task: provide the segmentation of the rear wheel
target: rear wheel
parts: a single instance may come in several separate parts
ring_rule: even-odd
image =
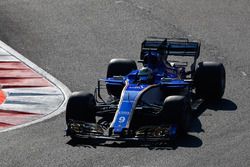
[[[196,94],[200,97],[207,100],[216,100],[221,99],[224,93],[225,89],[225,85],[226,81],[225,80],[226,78],[225,73],[225,69],[223,65],[224,64],[213,62],[202,62],[198,64],[200,65],[199,66],[196,71],[194,79],[194,82],[196,90]]]
[[[184,96],[176,95],[172,95],[174,96],[168,96],[164,101],[162,113],[161,118],[163,123],[174,124],[176,124],[179,128],[179,129],[182,133],[186,133],[189,129],[192,117],[191,111],[191,107],[189,102],[187,98]]]
[[[125,76],[129,74],[132,70],[136,70],[137,68],[137,66],[134,60],[124,59],[112,59],[109,63],[107,71],[107,78],[115,76]],[[115,85],[107,84],[106,86],[109,94],[114,96],[116,97],[120,97],[122,89],[123,89],[124,85]]]

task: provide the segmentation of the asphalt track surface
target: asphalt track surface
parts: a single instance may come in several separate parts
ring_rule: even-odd
[[[250,166],[250,121],[249,102],[250,92],[249,88],[250,64],[249,52],[250,34],[250,2],[246,0],[228,0],[222,1],[212,0],[208,1],[204,0],[170,0],[166,1],[140,0],[117,1],[113,0],[43,0],[0,0],[0,39],[12,47],[39,66],[60,80],[73,91],[83,90],[88,91],[93,90],[96,83],[97,78],[105,76],[106,66],[111,58],[120,57],[138,59],[141,41],[147,36],[188,37],[202,40],[201,60],[212,60],[224,63],[227,73],[227,86],[224,98],[221,102],[205,106],[206,110],[199,113],[193,124],[189,135],[178,141],[175,149],[169,149],[165,147],[145,147],[134,145],[116,143],[104,146],[74,145],[68,137],[64,137],[65,120],[63,114],[44,122],[20,129],[6,132],[0,134],[0,166],[128,166],[246,166]]]

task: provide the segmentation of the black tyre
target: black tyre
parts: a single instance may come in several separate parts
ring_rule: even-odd
[[[95,123],[96,121],[95,116],[95,112],[96,104],[95,99],[93,95],[89,93],[79,92],[74,92],[69,99],[67,104],[66,111],[66,123],[68,124],[70,120],[82,121],[90,123]]]
[[[190,104],[188,100],[189,99],[184,96],[178,95],[174,95],[172,96],[168,96],[164,101],[161,118],[162,123],[178,124],[177,125],[181,133],[185,133],[189,130],[192,117],[191,108]]]
[[[224,64],[213,62],[200,62],[195,74],[194,81],[196,92],[197,95],[202,98],[208,100],[216,100],[221,99],[224,93],[225,89],[226,78],[225,69],[223,65]]]
[[[135,61],[127,59],[112,59],[109,63],[107,71],[107,77],[120,76],[125,76],[129,74],[132,70],[136,70],[137,69],[137,65],[136,65]],[[111,85],[107,84],[107,90],[109,94],[114,96],[116,97],[120,97],[122,89],[123,89],[124,85]]]

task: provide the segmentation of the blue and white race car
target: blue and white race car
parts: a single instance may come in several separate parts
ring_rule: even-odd
[[[108,66],[106,78],[98,80],[98,85],[94,94],[83,92],[76,92],[69,98],[66,111],[66,121],[67,127],[66,134],[73,139],[81,138],[86,139],[112,140],[125,141],[167,141],[176,138],[177,135],[188,131],[192,119],[193,105],[198,99],[209,100],[217,100],[223,97],[225,86],[225,69],[222,63],[208,62],[201,62],[196,67],[196,62],[199,56],[200,50],[200,43],[195,41],[190,42],[188,39],[173,39],[150,37],[145,40],[142,44],[140,60],[138,62],[142,63],[142,68],[138,69],[135,61],[126,59],[112,59]],[[192,59],[191,65],[186,61],[177,60],[189,57]],[[107,90],[105,94],[103,96],[103,89]],[[170,58],[178,58],[176,60]]]

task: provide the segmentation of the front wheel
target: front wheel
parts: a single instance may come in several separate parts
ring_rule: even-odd
[[[71,120],[88,122],[89,123],[94,123],[96,122],[95,117],[95,112],[96,104],[94,96],[92,94],[83,92],[74,92],[69,99],[67,104],[66,111],[66,123],[68,124],[70,121]]]
[[[188,100],[189,99],[184,96],[178,95],[171,95],[173,96],[168,96],[164,101],[161,118],[162,119],[162,123],[176,124],[179,128],[179,131],[183,133],[185,133],[189,130],[191,122],[192,117],[191,110],[192,112],[190,104]]]

